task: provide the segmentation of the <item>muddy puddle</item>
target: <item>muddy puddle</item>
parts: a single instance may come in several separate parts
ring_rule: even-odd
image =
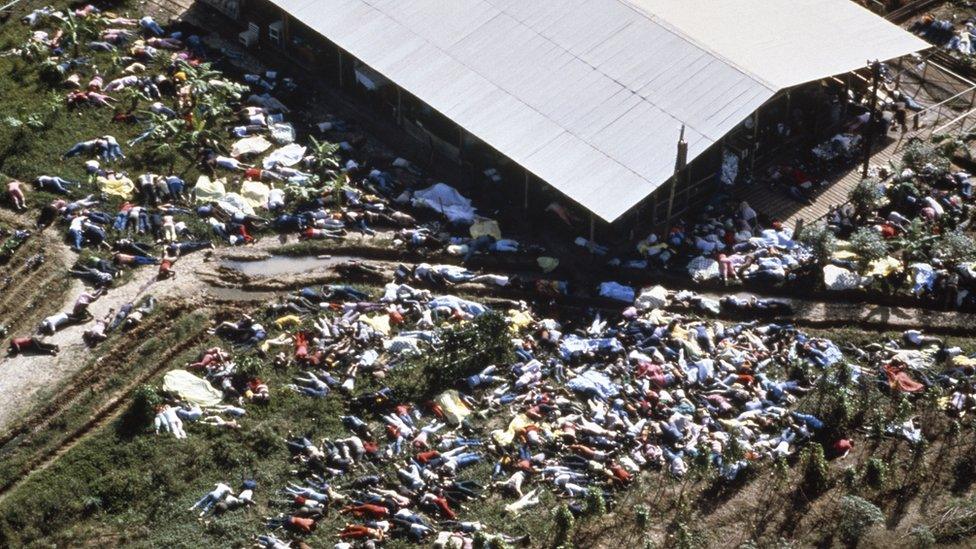
[[[250,291],[238,288],[226,288],[213,286],[207,288],[207,292],[215,299],[219,301],[233,301],[237,302],[244,301],[267,301],[271,299],[275,296],[275,292],[265,291]]]
[[[273,277],[319,271],[325,271],[344,261],[343,257],[323,256],[305,256],[301,257],[287,256],[272,256],[266,259],[250,260],[225,260],[220,264],[225,267],[237,271],[249,277]]]

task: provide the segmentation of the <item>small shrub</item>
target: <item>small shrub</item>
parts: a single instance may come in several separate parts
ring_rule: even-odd
[[[936,544],[936,540],[935,536],[929,527],[925,525],[917,525],[911,529],[909,534],[912,539],[913,543],[912,545],[920,549],[926,549],[932,547]]]
[[[828,229],[826,225],[818,223],[804,226],[799,236],[799,241],[809,247],[820,263],[828,263],[837,247],[837,239],[833,232]]]
[[[646,529],[649,523],[650,515],[650,510],[648,506],[644,504],[638,504],[635,508],[635,522],[638,528],[642,530]]]
[[[905,147],[905,152],[903,156],[903,163],[916,172],[923,173],[937,177],[940,177],[948,172],[950,167],[949,159],[940,151],[938,147],[931,143],[924,142],[920,140],[914,140]]]
[[[864,265],[873,260],[885,257],[888,253],[888,246],[881,234],[872,228],[862,228],[855,231],[852,235],[850,239],[851,248],[858,256],[862,264]]]
[[[247,355],[239,357],[235,360],[236,372],[241,377],[246,380],[261,376],[265,369],[265,362],[260,358],[253,355]]]
[[[860,181],[849,193],[848,197],[855,209],[858,216],[864,216],[878,209],[884,203],[885,197],[884,193],[879,181],[874,178],[865,178]]]
[[[135,390],[128,409],[121,417],[118,426],[118,433],[129,436],[144,432],[152,422],[155,416],[155,409],[163,400],[154,387],[147,385],[142,385]]]
[[[865,480],[870,487],[877,489],[879,489],[883,487],[887,481],[888,471],[887,465],[879,458],[870,458],[866,464],[865,475]]]
[[[808,448],[806,452],[805,468],[802,485],[805,491],[814,494],[819,494],[826,490],[829,486],[828,465],[825,456],[823,447],[817,443],[813,443]]]
[[[588,516],[595,517],[604,516],[607,512],[606,504],[602,490],[598,487],[592,486],[587,491],[585,501],[585,511]]]
[[[884,521],[884,514],[876,505],[858,496],[847,495],[841,498],[839,510],[840,514],[838,527],[838,531],[843,541],[855,545],[871,527]]]
[[[555,512],[554,521],[556,526],[555,535],[555,545],[560,546],[564,545],[570,540],[571,534],[575,524],[575,518],[567,505],[563,504],[558,507]]]
[[[931,250],[932,256],[939,259],[948,267],[953,267],[957,265],[971,261],[976,257],[976,242],[970,237],[958,231],[952,231],[942,235],[933,242]]]

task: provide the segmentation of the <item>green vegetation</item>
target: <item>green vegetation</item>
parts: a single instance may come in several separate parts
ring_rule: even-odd
[[[839,510],[839,522],[838,527],[840,536],[845,542],[856,544],[871,527],[884,522],[884,513],[875,505],[861,497],[848,495],[841,498]]]

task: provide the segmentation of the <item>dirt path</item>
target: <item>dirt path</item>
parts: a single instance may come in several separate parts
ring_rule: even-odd
[[[77,373],[89,361],[92,352],[83,342],[82,335],[90,323],[69,326],[47,339],[60,346],[61,351],[57,356],[37,355],[20,355],[0,358],[0,394],[6,395],[0,402],[0,432],[4,432],[12,422],[26,413],[38,402],[58,389],[62,383]],[[179,274],[173,279],[155,282],[157,271],[154,267],[144,267],[136,270],[132,278],[126,284],[112,289],[88,308],[94,318],[101,318],[111,309],[117,310],[126,303],[135,301],[146,294],[151,294],[160,302],[175,299],[191,299],[201,294],[202,284],[192,273],[203,264],[206,258],[202,251],[182,258],[176,265]],[[69,284],[70,288],[63,303],[54,310],[68,310],[85,286],[75,278],[55,278],[53,283]],[[73,253],[61,244],[59,249],[51,250],[51,255],[74,260]],[[44,269],[66,268],[51,261]],[[23,333],[34,329],[28,326]]]

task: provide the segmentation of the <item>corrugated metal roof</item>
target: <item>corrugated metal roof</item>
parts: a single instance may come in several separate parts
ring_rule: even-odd
[[[845,0],[270,0],[277,5],[603,219],[612,222],[669,179],[672,174],[680,126],[685,125],[690,162],[783,88],[865,66],[866,59],[889,59],[928,47],[924,42]]]

